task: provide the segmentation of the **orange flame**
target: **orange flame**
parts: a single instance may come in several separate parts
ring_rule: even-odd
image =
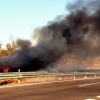
[[[5,73],[9,72],[10,68],[8,67],[4,68],[3,69],[4,74]]]

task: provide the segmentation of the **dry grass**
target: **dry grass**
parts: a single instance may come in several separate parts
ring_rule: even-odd
[[[62,79],[62,81],[67,80],[71,80],[75,78],[73,77],[75,76],[63,76],[61,77],[43,77],[29,78],[21,78],[20,81],[21,84],[34,83],[47,82],[57,81],[61,81]],[[6,80],[2,79],[4,80],[0,80],[0,85],[13,85],[18,84],[18,79],[4,79]],[[84,78],[83,74],[82,76],[77,76],[75,77],[76,79],[80,79]],[[88,78],[92,78],[94,76],[88,76]]]

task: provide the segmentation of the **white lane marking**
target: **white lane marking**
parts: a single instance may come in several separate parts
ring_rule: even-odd
[[[57,81],[47,82],[35,83],[23,84],[14,85],[10,86],[0,86],[0,88],[5,88],[16,87],[21,86],[34,85],[45,84],[49,83],[62,82],[75,81],[81,80],[79,81],[83,80],[87,80],[96,79],[100,79],[100,77],[95,77],[97,78],[92,78],[80,79],[75,79],[69,80]]]
[[[95,97],[100,98],[100,96],[97,96]]]
[[[98,83],[91,83],[87,84],[77,85],[80,86],[84,86],[93,85],[100,84],[100,82],[96,82]]]
[[[84,99],[87,100],[96,100],[94,99]]]

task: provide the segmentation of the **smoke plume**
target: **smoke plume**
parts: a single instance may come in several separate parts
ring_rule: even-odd
[[[70,56],[88,59],[99,59],[100,57],[100,0],[80,0],[82,1],[77,1],[66,5],[66,11],[67,13],[65,17],[58,20],[55,19],[54,21],[48,23],[47,25],[40,28],[36,28],[34,31],[33,40],[35,39],[37,42],[38,43],[34,46],[33,46],[31,41],[27,40],[18,39],[16,42],[17,46],[21,49],[14,51],[15,55],[14,57],[6,57],[0,58],[0,67],[8,67],[8,66],[13,69],[17,69],[20,68],[23,70],[36,70],[43,69],[54,63],[59,60],[62,56],[67,55],[65,56]]]

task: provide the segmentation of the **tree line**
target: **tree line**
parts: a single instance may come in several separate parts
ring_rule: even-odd
[[[0,44],[0,57],[10,56],[14,56],[12,55],[12,51],[13,51],[17,49],[17,47],[15,43],[9,44],[11,43],[7,43],[6,45],[6,49],[4,49],[2,48],[2,44]]]

